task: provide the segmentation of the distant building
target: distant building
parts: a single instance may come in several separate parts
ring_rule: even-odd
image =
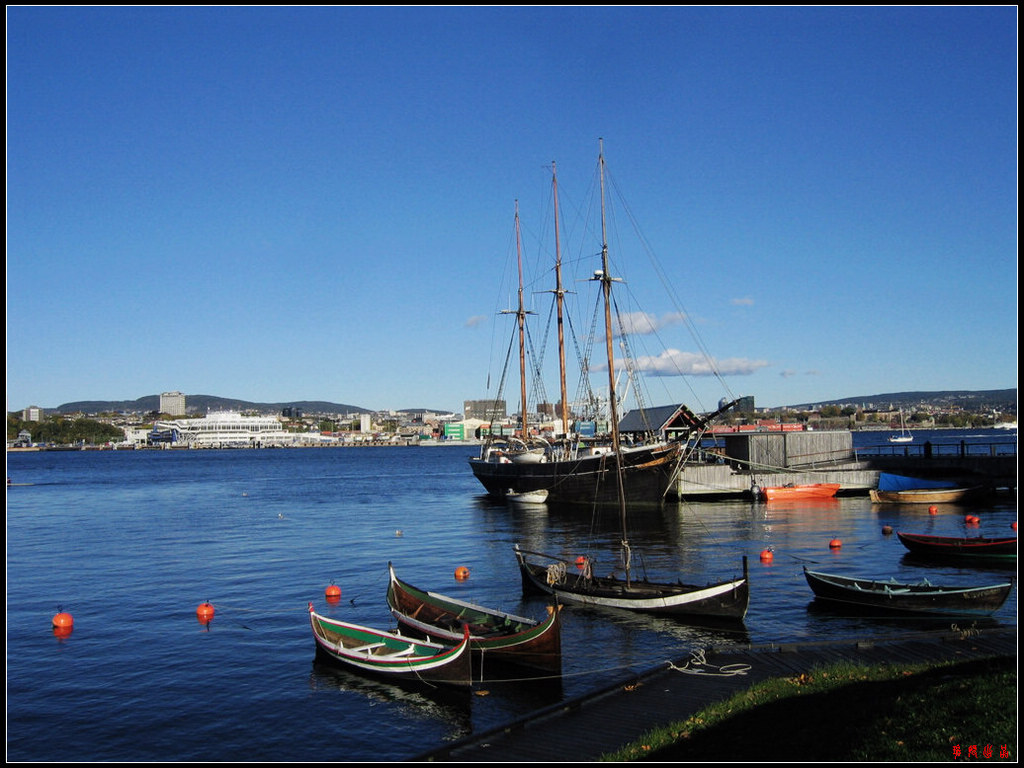
[[[174,416],[183,416],[186,414],[185,399],[185,395],[180,392],[165,392],[160,395],[160,405],[159,412]]]
[[[753,413],[755,410],[755,400],[754,396],[743,396],[737,400],[736,404],[732,410],[732,413]],[[719,402],[719,408],[723,407],[728,404],[729,400],[723,397]]]
[[[474,419],[486,422],[505,420],[507,413],[507,405],[505,400],[490,400],[470,400],[464,401],[464,413],[463,418],[468,421]]]
[[[36,406],[29,406],[23,410],[23,414],[22,417],[23,421],[33,421],[37,422],[42,420],[42,409]]]

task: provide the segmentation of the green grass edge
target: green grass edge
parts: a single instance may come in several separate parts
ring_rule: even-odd
[[[1000,656],[973,660],[911,665],[889,664],[871,666],[844,662],[816,667],[806,674],[769,679],[720,702],[712,703],[686,720],[650,730],[634,742],[599,758],[599,762],[703,760],[711,762],[740,760],[909,761],[986,760],[1016,762],[1017,708],[1017,656]]]

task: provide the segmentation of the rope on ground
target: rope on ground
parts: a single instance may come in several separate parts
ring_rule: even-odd
[[[691,652],[690,657],[681,668],[670,661],[667,663],[670,669],[686,674],[691,674],[709,676],[746,676],[752,666],[748,664],[734,664],[718,666],[708,664],[705,659],[705,652],[701,649]]]

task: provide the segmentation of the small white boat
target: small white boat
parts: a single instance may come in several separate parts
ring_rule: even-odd
[[[508,503],[516,505],[523,504],[544,504],[548,497],[548,491],[543,489],[532,491],[516,492],[509,490],[506,494],[506,499]]]
[[[906,429],[902,408],[900,411],[901,431],[898,435],[892,435],[887,439],[891,443],[910,443],[914,440],[912,433]]]

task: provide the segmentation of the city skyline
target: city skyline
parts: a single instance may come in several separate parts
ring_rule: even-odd
[[[592,176],[601,138],[616,188],[621,189],[665,280],[686,306],[642,295],[649,345],[635,350],[653,402],[686,402],[705,412],[731,392],[770,407],[872,391],[988,390],[1016,387],[1017,13],[1016,7],[564,7],[249,7],[11,7],[7,14],[8,73],[7,410],[164,391],[227,391],[248,401],[322,400],[381,410],[393,403],[422,403],[458,412],[463,401],[493,396],[509,328],[509,249],[515,203],[521,208],[530,308],[541,314],[541,291],[550,291],[550,185],[554,161],[567,224]],[[567,268],[583,305],[582,277],[594,271],[594,242],[567,225]],[[640,292],[656,281],[639,271],[626,275],[628,290]]]

